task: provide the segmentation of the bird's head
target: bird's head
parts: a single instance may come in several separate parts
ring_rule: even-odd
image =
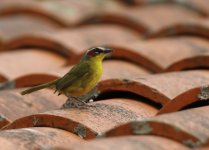
[[[85,59],[93,60],[102,61],[105,57],[109,56],[112,52],[112,49],[104,47],[93,47],[95,48],[90,48],[86,53],[83,58],[83,59],[87,60]]]

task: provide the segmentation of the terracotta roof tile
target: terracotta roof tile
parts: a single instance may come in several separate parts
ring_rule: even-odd
[[[142,20],[141,21],[149,30],[150,31],[156,31],[160,29],[165,28],[171,25],[178,23],[185,22],[195,19],[199,18],[200,16],[195,13],[191,11],[189,11],[181,7],[173,5],[165,4],[163,5],[155,5],[157,6],[152,5],[145,7],[140,9],[140,10],[137,9],[133,12],[136,12],[135,15],[139,15],[138,18]],[[165,20],[167,21],[164,21]]]
[[[128,91],[144,97],[147,98],[152,101],[162,104],[165,108],[166,109],[168,103],[168,107],[170,102],[172,103],[167,111],[176,111],[181,109],[189,104],[190,104],[196,101],[199,101],[198,94],[200,91],[201,87],[207,85],[209,82],[209,76],[208,71],[202,71],[198,70],[200,71],[191,71],[168,73],[152,75],[142,76],[133,80],[127,79],[110,79],[101,81],[99,85],[99,88],[103,93],[108,92],[106,93],[113,91]]]
[[[194,37],[183,36],[183,37],[164,38],[154,39],[146,41],[141,42],[143,41],[132,42],[131,44],[121,43],[119,48],[115,48],[115,57],[125,57],[123,51],[129,51],[125,54],[130,54],[132,58],[133,61],[143,66],[149,70],[156,72],[174,71],[181,70],[196,68],[208,67],[206,61],[207,63],[209,49],[209,45],[208,40],[200,38]],[[117,53],[119,53],[119,56],[117,56]],[[178,54],[181,53],[181,55]]]
[[[55,110],[47,112],[41,114],[37,114],[26,117],[21,118],[15,121],[8,126],[7,125],[7,129],[21,128],[25,127],[42,126],[47,126],[51,127],[60,128],[77,134],[82,137],[87,139],[92,138],[99,134],[103,133],[108,130],[123,123],[129,122],[129,121],[133,120],[146,118],[155,115],[157,111],[157,109],[153,107],[142,102],[138,102],[133,100],[127,99],[108,99],[110,100],[101,101],[92,103],[90,107],[81,109],[75,109],[73,108],[71,109]],[[79,132],[77,131],[84,130],[84,133]],[[35,118],[36,122],[33,122]]]
[[[13,130],[9,130],[1,131],[0,134],[0,144],[2,149],[8,150],[12,149],[25,150],[32,149],[36,150],[41,149],[50,149],[54,147],[60,147],[64,149],[67,148],[76,143],[81,143],[84,141],[72,133],[59,129],[50,128],[44,127],[35,127],[33,128],[26,128]]]
[[[0,94],[0,104],[1,102],[0,109],[0,116],[6,118],[5,121],[13,121],[19,118],[36,113],[40,113],[42,112],[60,108],[65,101],[67,99],[63,95],[59,97],[55,96],[52,91],[47,89],[33,93],[29,95],[24,96],[20,95],[20,89],[18,90],[13,90],[1,91]]]
[[[130,41],[134,41],[139,40],[139,34],[136,33],[128,29],[119,26],[113,25],[104,25],[96,26],[92,25],[90,26],[86,26],[82,27],[72,30],[60,30],[59,32],[45,33],[33,34],[25,36],[24,36],[8,41],[7,45],[7,49],[15,49],[19,47],[31,46],[34,47],[41,47],[47,49],[52,49],[66,56],[70,57],[69,60],[72,64],[73,63],[79,59],[86,49],[90,48],[91,47],[101,45],[105,45],[110,46],[114,44],[124,43]]]
[[[118,79],[131,79],[138,78],[145,75],[146,75],[151,73],[147,70],[141,67],[136,65],[136,64],[130,62],[119,60],[108,60],[103,63],[103,73],[102,80],[109,79],[117,78]],[[117,71],[116,69],[117,67]]]
[[[185,35],[190,35],[202,37],[207,38],[209,37],[209,20],[206,18],[202,18],[200,19],[196,19],[191,21],[183,22],[171,25],[171,26],[164,28],[158,29],[160,30],[152,31],[150,32],[145,35],[145,38],[156,38],[168,36]]]
[[[189,150],[187,147],[181,144],[166,138],[155,136],[126,136],[124,137],[110,138],[95,140],[93,140],[83,144],[74,144],[71,149],[74,150],[81,150],[79,149],[86,150],[111,150],[113,149],[128,150],[126,149],[135,150],[141,149],[146,150],[157,150],[155,149],[166,150]]]
[[[21,0],[17,1],[11,0],[1,0],[0,9],[0,145],[1,149],[18,149],[22,150],[33,149],[52,149],[56,150],[67,149],[169,149],[187,150],[191,148],[200,150],[209,148],[209,119],[208,115],[209,107],[209,44],[208,40],[209,34],[209,12],[206,0],[84,0],[77,1],[73,0],[43,0]],[[88,103],[89,107],[61,109],[67,99],[65,95],[57,96],[52,88],[45,89],[23,96],[19,94],[23,88],[36,85],[56,79],[64,75],[76,64],[87,49],[94,46],[105,46],[113,49],[112,57],[103,62],[103,75],[98,85],[99,95],[92,103]],[[131,4],[127,6],[124,2]]]
[[[45,51],[41,49],[37,49],[33,48],[34,49],[19,49],[14,51],[4,52],[0,53],[0,62],[1,66],[0,71],[1,76],[5,77],[7,79],[16,79],[14,78],[27,74],[29,74],[44,71],[47,69],[47,70],[59,68],[64,65],[66,61],[63,57],[48,51]]]
[[[4,49],[4,43],[2,37],[0,37],[0,50]],[[1,34],[1,33],[0,32],[0,34]]]
[[[160,5],[147,5],[143,7],[137,8],[137,7],[121,9],[111,10],[107,10],[103,12],[96,14],[98,15],[93,16],[87,20],[86,19],[86,24],[91,23],[107,23],[107,22],[119,24],[129,27],[136,31],[140,33],[148,33],[164,29],[177,24],[180,24],[192,21],[198,19],[203,18],[203,16],[191,10],[183,8],[183,7],[177,5],[167,4],[162,4]]]
[[[0,74],[0,83],[3,82],[9,81],[8,80],[4,75]]]
[[[209,107],[205,106],[206,107],[201,107],[187,110],[158,116],[152,118],[137,122],[133,122],[123,125],[108,132],[104,135],[109,136],[130,135],[135,134],[139,135],[144,134],[151,134],[166,137],[180,142],[190,147],[194,147],[207,146],[209,145],[208,135],[209,131],[208,126],[209,125],[208,118],[208,114],[207,114]]]
[[[209,16],[209,8],[208,3],[204,0],[193,0],[189,1],[191,0],[187,0],[188,2],[200,8],[204,11],[206,11],[204,12],[208,15],[206,16]]]
[[[173,5],[178,5],[183,7],[183,8],[191,10],[204,16],[208,16],[208,10],[202,8],[205,8],[203,7],[207,8],[205,4],[207,3],[203,0],[198,1],[196,0],[191,1],[189,0],[180,0],[182,1],[176,0],[168,0],[170,1],[164,0],[166,1],[162,0],[151,0],[153,1],[147,0],[118,0],[125,3],[126,4],[134,6],[140,6],[149,5],[153,5],[157,4],[157,5],[169,3]]]
[[[33,74],[29,74],[18,77],[13,80],[8,81],[3,83],[0,87],[0,89],[4,90],[8,89],[21,88],[25,87],[32,86],[47,82],[54,80],[58,78],[58,76],[50,75],[52,74],[39,73],[35,73]]]
[[[13,79],[0,86],[1,89],[18,88],[20,88],[39,84],[50,81],[63,76],[65,74],[73,67],[71,66],[65,66],[65,67],[53,69],[48,68],[47,70],[43,68],[44,69],[38,68],[40,69],[35,72],[33,68],[33,72],[28,72],[27,70],[23,70],[18,74],[12,74],[13,76],[9,79]],[[108,60],[103,62],[103,73],[102,80],[112,79],[116,78],[120,79],[130,78],[132,79],[137,78],[144,75],[150,74],[150,72],[145,69],[138,66],[130,62],[119,60]],[[115,70],[115,67],[119,66],[121,67],[117,70]],[[11,72],[9,69],[8,74]]]
[[[202,147],[201,148],[197,148],[194,150],[208,150],[208,147]]]
[[[117,9],[121,7],[120,4],[115,1],[96,1],[88,0],[76,1],[72,0],[54,1],[42,1],[26,0],[22,0],[17,2],[4,0],[0,8],[0,15],[12,15],[17,13],[27,13],[32,15],[36,15],[47,19],[52,21],[60,25],[65,26],[73,26],[77,25],[84,19],[94,14],[98,13],[104,9]]]
[[[26,35],[31,33],[42,32],[48,32],[55,31],[60,28],[58,26],[47,21],[39,17],[34,16],[32,17],[28,15],[24,14],[20,15],[17,15],[1,17],[0,20],[1,20],[0,25],[0,38],[5,42],[11,39],[12,39]]]

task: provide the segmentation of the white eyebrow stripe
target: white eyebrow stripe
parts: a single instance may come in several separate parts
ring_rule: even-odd
[[[103,47],[96,47],[104,51],[106,49]]]

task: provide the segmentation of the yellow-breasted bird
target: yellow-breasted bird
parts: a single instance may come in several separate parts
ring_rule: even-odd
[[[105,57],[109,55],[112,51],[111,49],[102,47],[96,47],[88,50],[87,51],[81,59],[79,63],[74,66],[71,70],[62,77],[53,81],[39,85],[33,87],[21,92],[22,95],[24,95],[44,88],[53,86],[55,89],[55,93],[58,92],[58,95],[63,94],[61,93],[65,94],[72,103],[77,106],[77,102],[79,101],[83,103],[84,103],[84,101],[80,99],[79,98],[79,97],[83,97],[84,95],[89,93],[93,94],[95,92],[95,88],[102,74],[102,62]]]

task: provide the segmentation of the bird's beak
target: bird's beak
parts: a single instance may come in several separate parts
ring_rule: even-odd
[[[112,49],[108,48],[105,48],[104,52],[105,54],[109,54],[112,53]]]
[[[105,48],[104,52],[105,56],[105,58],[110,58],[112,53],[112,49],[108,48]]]

